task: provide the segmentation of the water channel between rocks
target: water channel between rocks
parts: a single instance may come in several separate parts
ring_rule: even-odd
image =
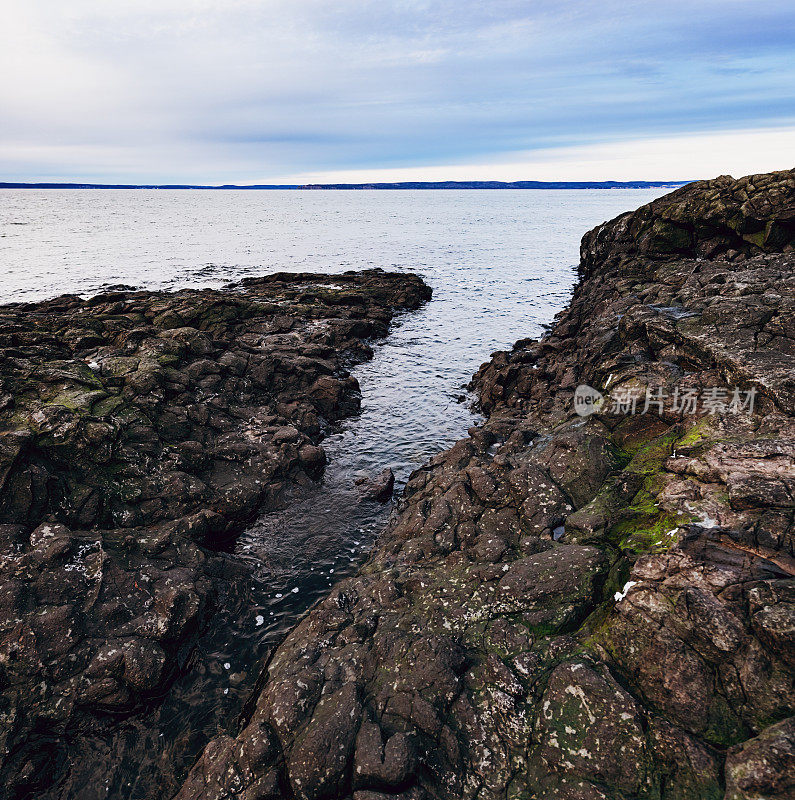
[[[0,254],[14,264],[4,289],[7,299],[28,299],[66,291],[93,292],[108,283],[122,282],[152,288],[215,284],[281,269],[328,272],[375,266],[419,272],[434,289],[434,299],[422,309],[398,317],[386,341],[374,344],[374,359],[353,369],[362,390],[362,412],[330,431],[323,444],[330,461],[320,484],[298,490],[284,509],[263,515],[240,536],[228,556],[231,569],[245,567],[244,577],[233,581],[192,659],[192,667],[150,712],[100,730],[82,742],[85,775],[72,777],[84,797],[144,798],[154,782],[168,795],[208,737],[233,725],[269,652],[312,604],[325,595],[334,582],[356,570],[387,520],[392,506],[363,499],[354,479],[392,467],[398,493],[412,471],[463,436],[477,418],[463,386],[494,349],[508,348],[519,337],[538,336],[571,296],[580,236],[593,225],[662,194],[663,190],[610,191],[273,193],[102,193],[102,207],[86,205],[84,219],[79,210],[90,194],[72,195],[68,205],[59,205],[61,192],[14,195],[1,211],[0,224],[23,221],[0,246]],[[68,275],[56,266],[87,225],[95,228],[91,246],[72,251]],[[110,235],[114,218],[124,213],[126,245]],[[25,276],[25,255],[33,249],[40,254]],[[215,262],[196,268],[198,253],[207,253]],[[118,260],[115,248],[134,254]],[[104,266],[116,258],[112,275]]]

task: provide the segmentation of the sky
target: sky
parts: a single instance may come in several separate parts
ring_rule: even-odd
[[[287,183],[387,180],[673,180],[743,174],[795,167],[795,6],[791,0],[599,0],[480,0],[0,0],[0,181],[72,180],[92,182]]]

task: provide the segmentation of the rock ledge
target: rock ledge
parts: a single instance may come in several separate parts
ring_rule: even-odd
[[[394,518],[359,574],[339,584],[288,636],[266,666],[263,687],[235,735],[221,735],[207,747],[178,796],[179,800],[265,800],[271,798],[381,800],[551,798],[582,800],[792,798],[795,595],[793,550],[795,347],[795,172],[695,183],[590,232],[583,239],[580,286],[548,337],[494,355],[473,380],[488,422],[412,475]],[[620,397],[712,397],[711,410],[667,403],[622,414]],[[572,411],[576,385],[586,383],[607,397],[601,412],[581,418]],[[731,408],[732,388],[755,394],[754,410]]]

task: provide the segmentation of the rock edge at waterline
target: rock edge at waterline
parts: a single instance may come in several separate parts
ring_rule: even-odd
[[[80,781],[93,780],[85,762],[98,758],[92,773],[109,787],[115,765],[112,748],[85,750],[80,743],[157,700],[188,663],[195,641],[212,620],[221,590],[246,572],[239,561],[216,550],[259,512],[277,506],[285,489],[320,477],[326,458],[320,443],[329,424],[359,410],[358,384],[346,368],[373,355],[367,341],[385,336],[396,311],[417,308],[430,297],[430,289],[416,276],[374,270],[333,276],[283,273],[245,280],[221,290],[135,291],[121,287],[85,300],[70,294],[43,303],[0,306],[0,622],[1,797],[86,796]],[[165,772],[146,790],[148,798],[178,789]],[[149,777],[138,775],[137,792]]]
[[[266,800],[270,798],[381,800],[551,798],[578,800],[787,798],[793,796],[795,572],[793,557],[795,345],[795,172],[695,183],[596,228],[583,238],[580,286],[548,336],[494,355],[473,380],[488,421],[411,476],[395,516],[358,575],[340,583],[295,628],[267,663],[264,683],[235,735],[221,735],[209,744],[177,797],[181,800]],[[573,411],[574,390],[581,383],[597,389],[608,401],[597,414],[581,417]],[[621,413],[620,397],[632,391],[645,398],[647,389],[669,400],[642,413]],[[670,401],[687,396],[718,399],[727,391],[726,403],[694,412]],[[753,410],[728,407],[734,388],[755,400]]]

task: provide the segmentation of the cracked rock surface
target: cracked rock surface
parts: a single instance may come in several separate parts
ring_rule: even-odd
[[[581,282],[548,336],[540,341],[523,340],[482,366],[472,382],[488,420],[411,476],[393,519],[357,576],[344,580],[300,622],[264,666],[262,684],[239,725],[209,743],[178,795],[179,800],[266,800],[270,798],[381,800],[550,798],[590,800],[792,798],[795,655],[794,465],[795,329],[795,171],[696,183],[594,229],[582,239]],[[668,402],[624,414],[617,398],[649,389],[651,398],[712,397],[710,411]],[[600,411],[584,418],[572,411],[577,384],[588,384],[606,397]],[[732,388],[755,393],[754,408],[732,406]]]
[[[372,355],[367,340],[384,336],[396,311],[415,308],[430,298],[430,289],[417,277],[374,270],[337,276],[285,273],[247,280],[221,290],[183,290],[176,293],[114,290],[86,300],[68,295],[43,303],[0,306],[0,752],[3,797],[71,796],[70,776],[81,757],[80,739],[157,701],[189,661],[196,639],[211,621],[219,590],[240,578],[243,568],[235,559],[216,550],[260,511],[275,507],[284,488],[319,478],[326,460],[320,442],[329,423],[359,410],[358,384],[345,368]],[[164,787],[152,785],[146,796],[157,796]]]

